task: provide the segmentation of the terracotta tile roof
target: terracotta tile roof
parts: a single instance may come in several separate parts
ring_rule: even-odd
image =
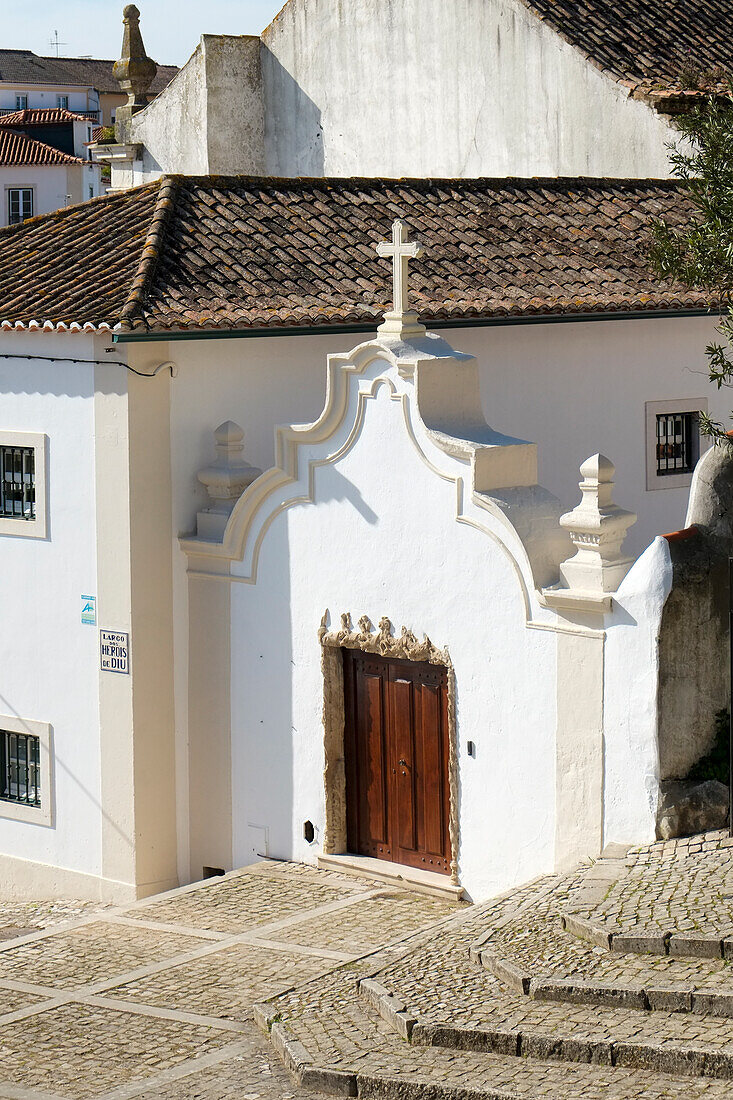
[[[92,321],[99,324],[109,319],[114,323],[121,315],[137,275],[161,188],[159,181],[136,190],[94,199],[79,205],[62,209],[0,230],[0,321],[9,318],[16,322],[38,318],[55,322]]]
[[[0,127],[0,165],[68,165],[84,163],[81,159],[63,152],[49,145],[31,138],[24,134]]]
[[[63,108],[47,108],[41,109],[27,108],[22,110],[14,111],[4,115],[0,115],[0,127],[13,127],[20,128],[78,121],[88,122],[94,120],[82,114],[73,112]]]
[[[119,84],[112,74],[114,60],[83,58],[62,58],[39,56],[29,50],[9,49],[0,49],[0,81],[5,82],[41,83],[61,86],[74,85],[93,88],[100,93],[122,94]],[[157,74],[150,89],[151,94],[158,94],[180,70],[175,66],[159,65]]]
[[[427,246],[424,256],[412,264],[412,302],[427,323],[541,315],[706,309],[705,296],[680,287],[660,286],[649,273],[645,250],[647,218],[660,215],[677,224],[690,215],[677,184],[671,181],[562,179],[492,180],[271,179],[252,177],[169,177],[138,189],[94,200],[0,231],[0,321],[107,324],[133,330],[215,329],[376,324],[391,301],[390,265],[375,254],[374,243],[389,236],[392,220],[403,217],[412,237]]]
[[[733,41],[730,34],[733,3],[729,0],[586,0],[523,0],[526,6],[594,63],[639,94],[650,94],[652,100],[659,96],[663,107],[670,108],[669,97],[690,89],[690,80],[682,79],[680,72],[694,68],[708,73],[719,68],[733,72]]]

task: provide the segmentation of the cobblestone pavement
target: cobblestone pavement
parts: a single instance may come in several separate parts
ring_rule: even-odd
[[[479,965],[476,949],[500,953],[521,972],[624,984],[639,989],[651,980],[658,986],[708,985],[718,990],[733,989],[731,966],[722,960],[619,955],[576,939],[562,930],[560,913],[596,910],[630,872],[638,872],[639,892],[648,873],[655,915],[662,906],[698,927],[728,872],[730,848],[718,836],[701,841],[640,849],[560,877],[550,876],[493,902],[465,910],[436,929],[270,999],[257,1012],[306,1084],[325,1074],[366,1096],[424,1097],[505,1097],[520,1100],[640,1100],[644,1098],[729,1098],[733,1093],[733,1034],[729,1019],[686,1011],[640,1011],[631,1007],[534,999]],[[686,890],[683,861],[694,860],[694,885]]]
[[[275,1052],[251,1021],[253,1003],[343,967],[378,946],[425,930],[457,906],[344,875],[291,865],[264,862],[250,868],[125,907],[7,904],[0,912],[9,936],[4,939],[0,922],[0,1100],[127,1100],[139,1096],[168,1100],[315,1100],[318,1093],[296,1088]]]
[[[733,931],[733,841],[726,832],[665,842],[629,851],[624,872],[599,901],[575,905],[573,912],[590,922],[629,932],[641,926],[662,931],[695,932],[709,934]]]
[[[79,901],[0,901],[0,940],[9,938],[65,923],[71,920],[98,913],[103,913],[113,907],[105,904]]]
[[[0,1100],[315,1100],[324,1090],[362,1097],[429,1100],[725,1100],[733,1094],[733,1032],[728,1019],[692,1011],[639,1011],[625,1004],[570,1003],[536,999],[512,984],[513,972],[640,988],[651,982],[733,992],[733,971],[727,960],[613,953],[568,934],[561,925],[560,914],[574,913],[623,928],[668,924],[669,931],[725,928],[717,913],[729,903],[732,849],[721,836],[622,852],[565,876],[549,876],[484,905],[461,906],[333,872],[269,862],[126,907],[70,910],[72,920],[21,936],[14,909],[5,911],[16,938],[0,940]],[[487,951],[510,965],[509,978],[480,964]],[[252,1015],[271,1030],[270,1040],[256,1028]],[[285,1064],[302,1080],[296,1087]]]

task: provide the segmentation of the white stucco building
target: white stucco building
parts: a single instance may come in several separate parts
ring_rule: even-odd
[[[290,0],[260,36],[204,34],[192,57],[159,97],[118,131],[117,143],[99,148],[96,155],[112,164],[112,187],[127,187],[157,178],[162,173],[250,174],[272,176],[386,176],[401,177],[590,176],[663,177],[669,174],[666,144],[677,137],[673,119],[695,99],[711,70],[732,68],[724,5],[685,1],[647,18],[633,0],[611,5],[604,0],[584,0],[582,11],[570,0],[344,0]]]
[[[689,212],[674,183],[636,181],[370,181],[177,178],[96,200],[0,233],[0,398],[2,646],[0,872],[20,892],[132,898],[268,855],[328,863],[345,858],[479,898],[617,843],[653,839],[661,781],[705,753],[722,684],[687,663],[676,680],[692,707],[672,764],[661,715],[669,712],[669,596],[680,589],[676,542],[659,536],[685,527],[690,484],[700,448],[697,411],[727,417],[727,396],[706,386],[703,352],[716,323],[699,295],[652,281],[639,242],[650,212],[680,222]],[[425,251],[411,262],[411,301],[433,336],[401,304],[377,333],[394,295],[384,248],[397,215]],[[581,465],[586,509],[559,523],[577,504]]]
[[[102,192],[101,167],[89,159],[87,147],[91,140],[92,122],[65,110],[37,111],[27,110],[0,117],[0,226],[5,226],[98,196]]]

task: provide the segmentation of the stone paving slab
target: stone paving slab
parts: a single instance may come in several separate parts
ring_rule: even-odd
[[[553,915],[540,910],[501,930],[483,945],[484,960],[494,957],[512,966],[529,980],[553,978],[585,980],[612,987],[638,989],[667,986],[733,995],[733,971],[728,963],[721,959],[643,955],[616,955],[566,934]]]
[[[150,962],[170,959],[186,951],[200,948],[203,941],[193,937],[99,921],[60,931],[53,935],[25,941],[0,952],[0,979],[12,979],[50,988],[71,989],[93,982],[112,978]]]
[[[187,1070],[184,1076],[160,1075],[153,1084],[140,1091],[136,1091],[133,1095],[158,1100],[322,1100],[323,1094],[297,1085],[286,1070],[267,1039],[253,1031],[240,1043],[237,1052],[223,1060],[200,1066],[180,1067],[179,1072]],[[197,1063],[205,1063],[207,1059],[197,1059]]]
[[[0,1100],[130,1100],[137,1095],[174,1100],[288,1100],[296,1095],[315,1100],[316,1093],[296,1090],[268,1042],[249,1020],[253,1001],[327,972],[373,945],[363,937],[381,927],[377,944],[404,936],[405,930],[426,929],[452,910],[448,904],[314,868],[268,863],[143,902],[109,909],[100,921],[72,911],[78,919],[57,930],[40,931],[16,942],[0,942]],[[297,937],[318,943],[325,920],[329,946],[299,945]],[[295,932],[292,943],[270,939],[290,929]],[[369,905],[362,919],[355,911]]]
[[[99,1096],[122,1084],[144,1080],[173,1066],[231,1043],[231,1032],[193,1024],[128,1013],[86,1004],[69,1003],[0,1027],[0,1087],[10,1084],[20,1088],[41,1090],[77,1100]]]
[[[297,954],[244,944],[235,944],[221,950],[167,969],[149,976],[105,990],[105,996],[191,1013],[237,1020],[251,1019],[254,1003],[332,969],[337,964],[332,960],[314,955]]]
[[[33,1006],[42,1002],[45,998],[41,995],[5,987],[0,987],[0,1016]]]
[[[430,1073],[434,1088],[440,1071],[451,1088],[460,1088],[457,1066],[469,1067],[472,1085],[480,1085],[482,1071],[466,1057],[482,1050],[515,1057],[514,1079],[493,1067],[496,1088],[507,1088],[510,1096],[552,1096],[551,1074],[545,1075],[546,1092],[527,1067],[538,1059],[567,1060],[575,1064],[606,1065],[613,1074],[603,1085],[612,1097],[699,1095],[730,1095],[733,1066],[733,1035],[728,1022],[708,1015],[694,1016],[666,1010],[649,1014],[627,1009],[537,1002],[506,989],[505,985],[473,963],[469,951],[472,944],[498,934],[510,941],[517,931],[547,924],[557,936],[563,934],[556,917],[558,906],[581,895],[589,878],[596,884],[607,879],[607,868],[597,866],[561,879],[552,877],[489,905],[475,907],[441,925],[439,931],[371,970],[377,984],[370,980],[362,960],[356,977],[346,972],[338,997],[319,999],[323,991],[307,987],[273,1000],[264,1013],[273,1012],[309,1068],[304,1076],[330,1071],[355,1076],[363,1087],[374,1066],[383,1074],[388,1060],[379,1045],[387,1031],[394,1042],[410,1037],[413,1050],[423,1045],[448,1048],[458,1063],[431,1065]],[[397,1085],[381,1078],[384,1095],[403,1096]],[[597,1086],[596,1078],[578,1078],[589,1096]],[[362,1003],[358,1010],[350,999],[357,982]],[[592,959],[608,954],[588,944]],[[415,1073],[406,1069],[412,1087],[418,1087]],[[445,1082],[444,1091],[425,1095],[453,1095]],[[338,981],[338,970],[327,981]],[[623,1068],[631,1077],[618,1074]]]
[[[449,902],[423,895],[385,890],[384,896],[366,899],[357,907],[323,916],[320,921],[294,925],[272,934],[272,939],[284,943],[300,944],[317,948],[340,949],[354,955],[360,955],[377,948],[385,942],[385,929],[393,939],[411,934],[427,922],[439,920],[458,907]]]
[[[306,1086],[313,1080],[334,1088],[339,1081],[345,1095],[377,1096],[431,1100],[465,1100],[476,1097],[534,1100],[663,1100],[699,1099],[718,1100],[730,1096],[730,1082],[589,1064],[569,1063],[434,1047],[420,1048],[401,1041],[375,1012],[360,999],[353,972],[336,972],[326,979],[271,1000],[266,1004],[286,1057]],[[366,970],[363,963],[356,966],[362,977]]]
[[[270,874],[253,871],[235,876],[208,880],[205,886],[128,910],[126,915],[132,919],[154,921],[231,934],[248,931],[260,925],[302,914],[313,908],[351,899],[370,888],[368,884],[360,889],[332,881],[316,882],[309,878],[279,872]]]

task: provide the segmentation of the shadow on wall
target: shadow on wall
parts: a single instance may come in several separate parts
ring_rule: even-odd
[[[282,65],[274,54],[263,44],[261,50],[262,79],[265,108],[265,171],[270,175],[295,177],[300,176],[322,177],[325,173],[325,152],[320,110]]]

